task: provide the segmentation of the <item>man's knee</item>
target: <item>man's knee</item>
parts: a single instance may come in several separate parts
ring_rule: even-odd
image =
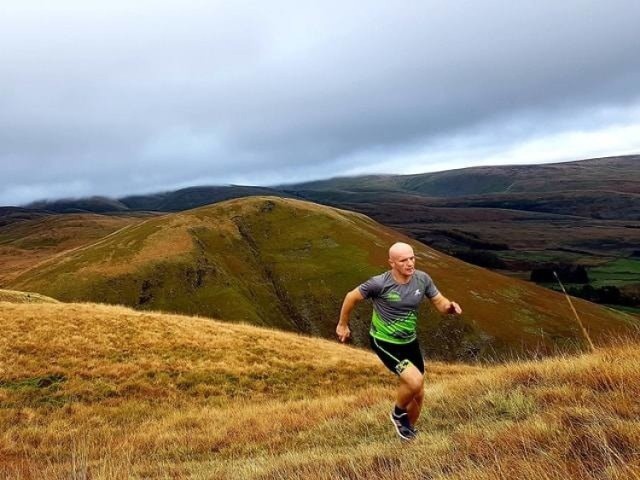
[[[419,373],[419,375],[413,378],[411,383],[410,384],[411,389],[415,396],[423,395],[424,381],[423,375]]]
[[[410,367],[405,369],[400,375],[401,381],[405,383],[410,391],[415,395],[413,396],[423,395],[423,390],[424,376],[415,366],[411,365]]]

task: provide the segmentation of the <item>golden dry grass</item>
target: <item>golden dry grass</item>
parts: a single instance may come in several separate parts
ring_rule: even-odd
[[[489,367],[428,363],[425,413],[419,424],[420,438],[411,444],[399,443],[386,416],[392,403],[394,379],[369,352],[328,341],[247,326],[191,317],[136,312],[125,308],[90,304],[20,304],[1,302],[0,309],[0,475],[5,478],[98,479],[142,478],[211,479],[462,479],[566,479],[571,478],[640,479],[640,348],[624,341],[593,354]]]

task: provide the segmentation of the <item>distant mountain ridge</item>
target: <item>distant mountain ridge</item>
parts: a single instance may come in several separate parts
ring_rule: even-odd
[[[44,210],[55,213],[106,213],[136,211],[155,211],[166,212],[181,211],[235,198],[262,195],[273,195],[288,198],[293,195],[267,187],[245,186],[229,185],[231,186],[194,186],[173,191],[142,195],[133,195],[117,199],[99,196],[77,199],[62,199],[50,201],[45,200],[31,203],[23,208],[28,209]]]
[[[518,165],[473,167],[439,172],[409,175],[372,175],[337,178],[269,187],[231,185],[227,186],[200,186],[147,195],[133,195],[117,199],[98,197],[34,202],[26,206],[60,213],[81,212],[91,212],[100,213],[144,210],[165,211],[180,211],[234,198],[259,195],[271,195],[288,198],[305,198],[322,202],[339,192],[355,194],[378,192],[414,195],[447,199],[480,195],[529,194],[533,193],[548,194],[555,192],[613,192],[619,194],[640,195],[640,155],[631,155],[538,165]],[[638,198],[632,197],[633,202],[638,202]]]
[[[128,209],[133,210],[178,211],[186,210],[218,202],[242,197],[272,195],[284,197],[291,197],[291,195],[268,187],[230,185],[228,186],[199,186],[186,188],[174,191],[150,195],[138,195],[130,196],[119,199]]]
[[[435,197],[458,197],[491,194],[599,190],[640,194],[640,154],[621,157],[611,157],[559,163],[528,165],[485,166],[464,168],[439,172],[408,175],[378,175],[337,178],[276,187],[288,191],[304,190],[321,191],[390,191],[403,192]]]
[[[0,227],[13,223],[26,220],[31,220],[44,217],[53,213],[47,211],[34,208],[16,207],[0,207]]]
[[[75,199],[62,199],[51,201],[44,200],[31,203],[26,206],[28,208],[43,210],[54,213],[101,213],[120,212],[128,210],[127,206],[118,200],[102,196],[96,196],[92,197]]]

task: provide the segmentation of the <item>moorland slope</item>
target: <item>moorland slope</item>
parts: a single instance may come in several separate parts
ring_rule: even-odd
[[[65,301],[89,301],[128,305],[135,308],[192,314],[283,329],[333,339],[338,313],[345,293],[369,277],[387,269],[387,249],[393,242],[410,240],[362,215],[297,200],[268,197],[253,197],[225,202],[184,212],[149,219],[116,232],[93,244],[56,257],[16,277],[10,284],[13,289],[34,291]],[[427,352],[442,358],[465,358],[528,352],[547,353],[560,349],[577,349],[582,342],[580,330],[573,319],[565,299],[557,293],[462,262],[416,242],[412,242],[415,248],[418,266],[428,271],[444,294],[462,304],[465,312],[461,318],[443,317],[432,312],[420,331],[420,338]],[[633,317],[581,301],[576,301],[581,317],[595,340],[635,326]],[[353,320],[354,340],[358,345],[366,345],[370,308],[363,306],[355,312]]]
[[[640,476],[640,350],[636,344],[621,342],[591,354],[485,367],[427,362],[425,407],[418,439],[410,445],[399,443],[388,420],[395,380],[370,352],[332,342],[278,331],[199,318],[141,312],[120,307],[86,304],[19,304],[0,301],[0,477],[18,480],[86,478],[105,480],[133,478],[298,480],[343,478],[389,480],[437,479],[442,480],[516,478],[526,480],[610,479],[631,480]]]
[[[22,209],[5,209],[0,214],[0,287],[6,286],[19,274],[59,255],[96,242],[117,231],[143,220],[139,215],[123,216],[111,216],[92,214],[79,214],[55,215],[48,213],[29,212]]]

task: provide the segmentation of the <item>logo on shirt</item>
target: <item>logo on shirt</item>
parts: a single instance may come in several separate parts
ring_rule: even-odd
[[[401,301],[401,297],[400,294],[394,291],[391,291],[387,293],[383,295],[384,296],[382,297],[391,302],[397,302]]]
[[[417,296],[421,294],[421,293],[420,289],[416,289],[415,294],[414,292],[414,296]]]

